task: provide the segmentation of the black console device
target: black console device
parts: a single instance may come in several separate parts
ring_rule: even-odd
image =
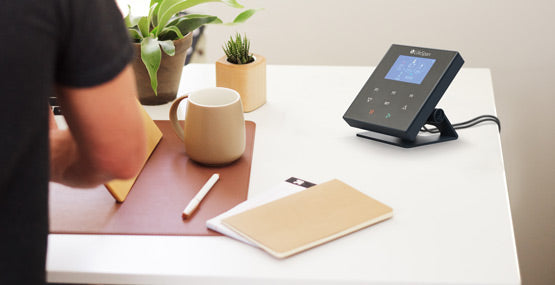
[[[438,102],[464,63],[464,61],[458,52],[399,45],[392,45],[352,103],[342,118],[351,126],[370,131],[357,134],[357,136],[407,148],[457,139],[458,135],[441,109],[435,109]],[[418,135],[419,131],[426,124],[433,125],[439,129],[439,135]]]

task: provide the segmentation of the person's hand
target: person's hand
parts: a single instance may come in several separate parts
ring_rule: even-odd
[[[64,117],[69,129],[58,129],[52,115],[50,115],[50,167],[51,181],[74,187],[91,187],[108,182],[113,179],[128,179],[137,175],[144,163],[146,154],[146,138],[140,106],[137,97],[135,81],[132,67],[128,66],[121,73],[111,80],[99,85],[87,87],[79,87],[57,86],[57,100],[64,111]]]
[[[52,123],[53,118],[51,118],[49,136],[50,160],[50,181],[68,184],[73,184],[67,182],[66,173],[69,167],[76,162],[78,155],[76,144],[69,130],[59,130],[56,123]],[[73,187],[77,185],[69,185]]]
[[[57,130],[58,128],[57,124],[55,120],[54,114],[52,109],[49,105],[49,129],[52,130]]]

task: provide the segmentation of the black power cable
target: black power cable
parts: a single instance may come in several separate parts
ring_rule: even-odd
[[[501,130],[501,126],[500,121],[497,117],[490,115],[482,115],[469,120],[464,122],[453,124],[453,128],[456,129],[462,129],[471,127],[484,122],[491,121],[495,122],[497,124],[499,133]],[[423,132],[433,133],[437,133],[440,131],[436,128],[428,128],[425,126],[423,126],[420,131]]]

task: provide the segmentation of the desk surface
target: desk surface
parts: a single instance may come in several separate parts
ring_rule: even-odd
[[[520,284],[520,279],[499,134],[495,124],[487,124],[459,131],[459,140],[412,149],[404,149],[355,137],[357,130],[350,127],[341,119],[343,114],[374,69],[368,67],[294,66],[267,66],[268,102],[261,108],[245,115],[246,119],[256,121],[257,127],[249,192],[249,196],[256,195],[293,175],[317,183],[337,178],[395,208],[394,217],[390,220],[284,260],[277,260],[260,250],[225,237],[126,236],[106,235],[49,235],[47,267],[49,282],[128,284],[259,284],[394,284],[408,283],[429,284]],[[491,77],[488,69],[462,69],[438,106],[444,109],[451,122],[455,123],[483,114],[496,114]],[[179,94],[215,85],[214,66],[194,64],[185,67]],[[167,119],[169,104],[145,108],[155,119]]]

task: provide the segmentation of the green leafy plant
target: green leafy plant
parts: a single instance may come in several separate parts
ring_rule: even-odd
[[[182,39],[186,34],[206,24],[223,24],[222,20],[215,16],[210,15],[190,14],[185,15],[179,12],[204,3],[211,2],[217,2],[225,4],[230,7],[241,9],[245,7],[234,0],[150,0],[149,11],[147,16],[137,17],[131,16],[131,9],[129,6],[129,13],[124,19],[131,37],[136,43],[140,43],[141,49],[141,58],[149,74],[152,88],[157,95],[157,72],[159,68],[162,55],[160,51],[164,51],[167,55],[172,56],[175,54],[174,40]],[[226,23],[227,26],[244,22],[252,16],[258,9],[248,9],[237,15],[232,23]]]
[[[250,41],[247,39],[246,35],[242,37],[241,35],[237,33],[234,40],[230,35],[230,38],[224,46],[223,49],[227,57],[227,61],[234,64],[246,64],[254,61],[255,60],[252,53],[250,53]]]

